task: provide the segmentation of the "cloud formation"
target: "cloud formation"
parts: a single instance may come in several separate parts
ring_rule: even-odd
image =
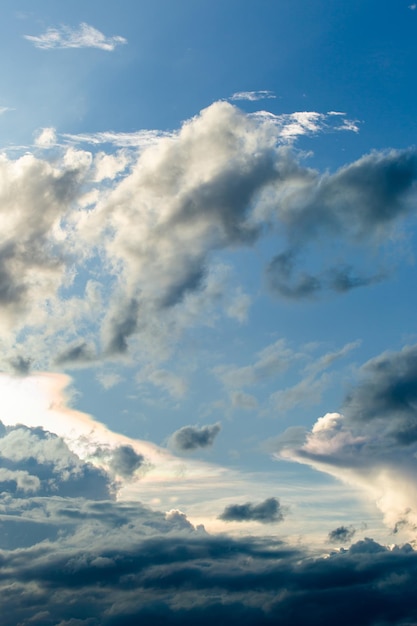
[[[281,504],[277,498],[269,498],[258,504],[254,504],[249,502],[244,504],[232,504],[227,506],[224,511],[220,514],[219,519],[227,522],[231,521],[244,522],[254,521],[266,524],[283,521],[284,517]]]
[[[318,419],[310,432],[298,433],[296,439],[289,437],[281,441],[278,455],[311,465],[365,491],[383,512],[386,523],[397,533],[400,529],[413,541],[417,522],[417,492],[413,477],[417,469],[417,420],[415,408],[417,397],[417,345],[404,347],[400,352],[387,352],[367,362],[360,370],[361,379],[358,385],[352,389],[345,399],[342,409],[343,413],[329,413]]]
[[[185,426],[174,432],[169,439],[169,444],[176,450],[182,452],[188,452],[196,450],[200,448],[206,448],[212,446],[221,429],[221,423],[216,423],[211,425],[197,426]]]
[[[43,34],[38,36],[28,35],[24,35],[25,39],[33,43],[36,47],[41,49],[70,48],[96,48],[107,51],[113,51],[116,46],[127,43],[126,38],[119,36],[113,36],[109,37],[90,25],[84,22],[80,24],[78,29],[73,29],[68,26],[64,25],[59,28],[50,28]]]
[[[141,356],[140,371],[152,370],[154,383],[179,392],[179,387],[159,364],[172,354],[182,334],[195,325],[212,325],[220,314],[244,323],[250,300],[219,255],[226,250],[230,259],[238,248],[254,249],[265,234],[276,240],[277,252],[265,267],[268,286],[279,297],[298,299],[316,297],[327,291],[339,294],[382,281],[389,273],[367,253],[371,246],[389,238],[400,221],[413,213],[417,164],[416,150],[373,152],[333,173],[322,174],[303,165],[291,144],[298,135],[319,133],[343,115],[302,112],[279,116],[261,112],[249,115],[225,101],[213,103],[173,133],[152,133],[147,144],[106,154],[102,142],[116,142],[114,134],[83,138],[101,148],[96,154],[70,146],[51,128],[43,129],[37,140],[38,157],[29,154],[16,159],[2,157],[0,167],[3,183],[0,199],[5,220],[0,248],[0,322],[3,326],[2,367],[11,368],[20,363],[38,367],[86,367],[101,360],[129,360],[132,354]],[[246,386],[263,375],[262,354],[257,364],[243,372],[224,371],[225,377],[246,376]],[[338,242],[338,259],[327,251]],[[350,262],[354,246],[357,268]],[[48,148],[57,151],[49,161]]]

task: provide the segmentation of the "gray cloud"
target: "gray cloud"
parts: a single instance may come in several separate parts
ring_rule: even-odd
[[[95,351],[91,345],[84,341],[81,341],[69,346],[56,356],[55,361],[57,365],[82,365],[89,364],[96,359]]]
[[[258,504],[249,503],[228,505],[218,518],[224,521],[229,521],[246,522],[253,521],[260,522],[265,524],[279,522],[283,520],[284,516],[280,502],[277,498],[269,498]]]
[[[291,250],[278,255],[271,261],[266,270],[269,285],[273,291],[277,292],[278,294],[287,298],[298,299],[314,296],[321,288],[321,283],[319,278],[305,272],[300,273],[299,275],[294,277],[295,259],[294,261],[295,253]]]
[[[395,625],[414,623],[417,618],[417,601],[414,591],[417,572],[417,553],[408,545],[389,549],[368,538],[359,541],[346,550],[335,551],[323,558],[303,549],[291,547],[270,537],[262,539],[250,537],[234,539],[225,535],[210,535],[200,527],[195,528],[181,511],[175,510],[166,513],[152,511],[138,502],[125,502],[108,499],[97,500],[93,490],[75,493],[60,489],[42,493],[38,486],[51,478],[60,476],[60,484],[70,481],[75,465],[81,473],[85,463],[69,452],[63,441],[39,429],[3,427],[1,440],[0,495],[0,602],[2,626],[28,625],[41,626],[127,626],[162,623],[172,626],[236,622],[249,626],[287,626],[307,623],[313,626],[337,623],[343,626],[378,626],[383,623]],[[250,503],[242,516],[260,521],[279,521],[283,512],[277,500],[272,498],[256,505]],[[15,463],[13,469],[5,468],[3,462]],[[29,474],[29,463],[38,473]],[[8,490],[14,481],[18,488]]]
[[[356,530],[352,527],[340,526],[328,533],[328,541],[332,543],[349,543],[352,539],[356,532]]]
[[[214,440],[222,428],[220,423],[216,423],[211,425],[197,426],[184,426],[172,434],[169,440],[169,444],[176,450],[184,452],[198,450],[196,449],[209,447],[214,444]]]
[[[134,297],[123,306],[124,307],[112,313],[105,327],[105,352],[110,355],[122,355],[126,353],[128,349],[128,338],[133,335],[137,329],[138,321],[139,303]]]
[[[346,293],[357,288],[377,284],[387,278],[388,272],[381,272],[371,275],[362,275],[350,265],[344,264],[333,266],[315,275],[301,270],[297,272],[297,252],[295,248],[275,256],[266,268],[266,276],[270,289],[277,294],[288,299],[299,300],[313,297],[326,290],[338,293]]]
[[[126,479],[134,477],[135,472],[146,465],[146,461],[143,455],[138,453],[129,445],[120,445],[113,449],[101,447],[97,448],[94,454],[94,457],[105,460],[108,466],[109,472]]]

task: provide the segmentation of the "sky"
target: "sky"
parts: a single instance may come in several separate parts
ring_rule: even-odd
[[[410,626],[417,623],[414,583],[417,572],[417,354],[415,249],[417,241],[416,44],[417,6],[408,0],[290,0],[141,0],[70,2],[3,0],[0,13],[0,600],[2,626],[107,626],[212,624],[269,625]]]

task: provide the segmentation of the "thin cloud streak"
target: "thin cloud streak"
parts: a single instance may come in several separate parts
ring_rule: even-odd
[[[58,28],[50,28],[43,34],[38,36],[28,35],[24,35],[24,38],[33,43],[38,48],[43,50],[56,49],[85,48],[97,48],[106,51],[113,51],[119,45],[127,44],[127,40],[123,37],[119,36],[105,36],[101,31],[84,22],[80,24],[78,29],[72,29],[71,27],[64,25]]]

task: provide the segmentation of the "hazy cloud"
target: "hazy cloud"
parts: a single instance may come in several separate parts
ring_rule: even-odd
[[[81,23],[78,29],[74,29],[64,25],[58,28],[50,28],[43,34],[38,36],[26,35],[24,37],[38,48],[43,49],[66,48],[98,48],[107,51],[113,51],[116,46],[127,43],[126,38],[119,36],[114,36],[108,37],[95,28],[85,23]]]
[[[278,522],[282,521],[284,518],[281,505],[277,498],[269,498],[258,504],[249,503],[228,505],[218,518],[224,521],[248,522],[253,521],[260,522],[266,524]]]

